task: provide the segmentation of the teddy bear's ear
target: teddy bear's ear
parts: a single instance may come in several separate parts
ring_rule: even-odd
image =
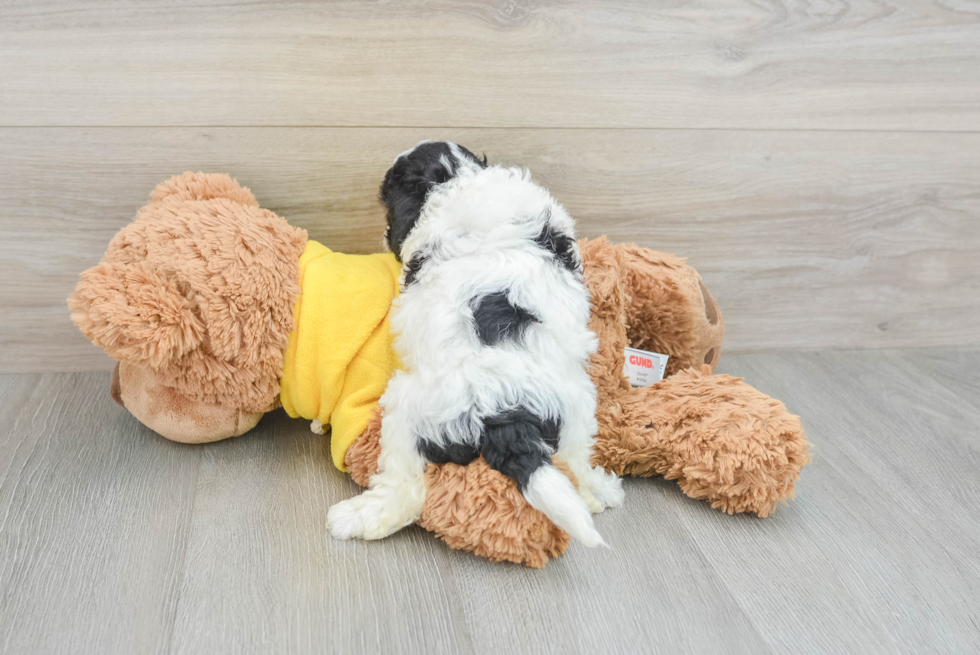
[[[225,198],[243,205],[258,207],[258,203],[249,189],[241,186],[237,181],[225,174],[194,173],[189,171],[172,178],[158,185],[151,194],[151,201],[156,202],[162,202],[168,199],[187,200],[206,200],[218,198]]]
[[[94,343],[115,359],[158,368],[200,346],[205,331],[203,323],[193,310],[193,304],[183,293],[175,281],[159,274],[144,262],[131,265],[102,263],[82,273],[80,281],[68,302],[75,325]]]

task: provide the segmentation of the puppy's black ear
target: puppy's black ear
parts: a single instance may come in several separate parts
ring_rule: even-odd
[[[468,159],[482,168],[487,168],[488,162],[485,152],[481,157],[476,156],[473,152],[463,146],[456,144],[457,147],[464,157]]]
[[[485,166],[485,158],[482,162],[465,148],[444,142],[425,142],[398,158],[386,174],[380,190],[380,199],[387,209],[387,227],[386,238],[390,249],[400,260],[403,243],[417,222],[428,194],[435,185],[444,183],[454,177],[462,164],[461,158],[468,159],[481,166]]]

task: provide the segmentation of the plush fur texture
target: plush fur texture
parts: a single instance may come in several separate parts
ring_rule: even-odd
[[[382,196],[389,205],[389,239],[403,262],[424,259],[424,265],[407,267],[403,277],[415,276],[394,304],[391,317],[396,349],[406,370],[395,374],[382,399],[381,464],[364,495],[332,507],[328,516],[334,537],[381,537],[419,518],[424,505],[426,453],[430,460],[467,463],[477,450],[492,468],[515,480],[528,502],[589,547],[604,543],[592,523],[591,513],[623,502],[619,479],[589,465],[596,428],[594,387],[586,370],[589,355],[596,350],[596,336],[588,329],[589,299],[582,281],[573,221],[547,191],[532,182],[526,170],[486,166],[456,144],[426,142],[398,158],[384,181]],[[552,454],[564,460],[579,480],[578,490],[550,464]],[[419,206],[418,217],[402,209]],[[542,247],[541,234],[549,235],[548,247]],[[465,455],[468,459],[455,461],[451,455]]]
[[[700,280],[695,271],[676,258],[628,246],[612,246],[603,238],[583,244],[582,252],[591,264],[590,287],[594,297],[592,326],[600,337],[600,346],[593,358],[593,376],[600,400],[597,415],[600,431],[593,460],[618,473],[639,476],[663,475],[668,479],[677,479],[684,492],[728,513],[751,512],[764,517],[772,513],[780,501],[791,497],[801,469],[810,459],[804,432],[797,416],[789,415],[784,405],[749,386],[740,378],[710,374],[720,354],[720,341],[692,345],[690,324],[702,323],[701,333],[710,337],[721,316],[709,293],[702,297]],[[666,379],[649,387],[631,388],[623,376],[624,347],[652,343],[686,367],[679,371],[668,363]],[[630,323],[631,318],[645,314],[647,321]],[[657,305],[675,311],[657,312]],[[685,307],[696,307],[696,311],[679,311]]]
[[[697,274],[682,258],[629,244],[616,245],[617,257],[616,267],[625,278],[621,284],[628,296],[623,317],[629,346],[638,349],[671,354],[665,373],[667,377],[687,368],[700,369],[704,363],[714,370],[720,357],[724,330],[723,317],[714,299]],[[590,246],[594,248],[593,256],[602,256],[604,251],[600,246]]]
[[[87,337],[126,367],[142,368],[138,375],[131,370],[128,408],[142,421],[166,434],[168,420],[187,423],[172,430],[173,438],[188,441],[205,441],[230,436],[252,420],[251,414],[269,411],[277,402],[284,352],[293,323],[293,306],[298,293],[298,259],[306,243],[306,231],[292,227],[271,211],[261,209],[250,191],[225,175],[185,173],[159,185],[134,221],[114,236],[100,264],[84,272],[69,302],[74,322]],[[137,383],[168,391],[172,401],[156,407],[135,400]],[[189,415],[200,415],[202,420],[186,422]]]
[[[803,466],[810,460],[801,423],[778,401],[759,392],[739,378],[711,374],[721,347],[721,315],[711,295],[703,292],[698,273],[678,258],[628,245],[613,245],[603,239],[579,242],[585,278],[592,300],[590,326],[599,338],[599,347],[591,358],[591,375],[598,391],[597,415],[599,427],[592,463],[626,475],[659,475],[678,480],[682,491],[728,513],[749,512],[767,516],[792,495]],[[484,557],[539,567],[566,550],[570,539],[543,514],[526,504],[514,482],[492,469],[480,457],[467,466],[430,464],[426,473],[427,494],[420,524],[457,549],[468,550]],[[668,377],[651,387],[632,388],[623,374],[624,347],[641,343],[648,346],[656,340],[657,350],[681,362],[702,362],[678,371],[668,364]],[[347,453],[347,465],[355,481],[365,486],[377,463],[380,421],[374,421]],[[645,322],[627,323],[641,314]]]

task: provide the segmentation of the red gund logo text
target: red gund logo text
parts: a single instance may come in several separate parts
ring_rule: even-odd
[[[641,357],[634,355],[630,355],[629,360],[630,365],[640,366],[646,368],[653,368],[653,362],[649,359]]]

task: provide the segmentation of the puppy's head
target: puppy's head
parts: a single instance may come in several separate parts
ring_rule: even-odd
[[[385,176],[380,192],[380,198],[387,210],[386,240],[390,249],[400,260],[403,243],[417,222],[425,204],[426,198],[433,188],[450,180],[463,169],[477,169],[486,167],[486,158],[480,159],[466,148],[451,142],[435,141],[422,141],[412,149],[399,155]]]

